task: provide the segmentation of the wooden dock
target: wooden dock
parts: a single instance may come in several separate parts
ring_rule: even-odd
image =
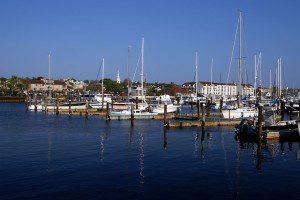
[[[134,120],[150,119],[157,120],[164,120],[164,115],[156,115],[154,116],[134,116]],[[110,120],[130,120],[131,118],[131,116],[110,116]],[[169,119],[174,119],[175,115],[173,114],[167,114],[166,117],[166,119],[171,120]]]
[[[201,127],[202,125],[202,121],[177,121],[175,122],[167,122],[166,127],[171,128],[182,128],[197,127]],[[205,123],[205,127],[209,127],[226,126],[234,126],[239,125],[240,121],[241,120],[229,120],[221,119],[221,118],[218,120],[210,120],[208,119]]]

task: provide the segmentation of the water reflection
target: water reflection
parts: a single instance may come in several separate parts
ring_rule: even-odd
[[[196,158],[198,158],[198,145],[199,135],[198,128],[195,134],[194,141],[194,150],[195,148],[194,153]]]
[[[263,168],[263,163],[272,161],[275,157],[279,156],[284,155],[287,153],[293,152],[293,144],[297,143],[297,146],[296,159],[300,159],[299,141],[294,139],[285,140],[279,139],[281,140],[260,140],[250,139],[248,140],[244,138],[235,137],[239,143],[239,148],[237,149],[252,149],[253,151],[253,156],[256,167],[256,168],[260,174],[261,173]]]
[[[164,127],[164,135],[163,148],[166,149],[167,149],[167,136],[166,129],[168,128]]]
[[[106,139],[107,141],[110,131],[111,133],[111,128],[109,123],[106,123],[106,129],[105,131],[101,133],[100,138],[100,160],[102,163],[104,159],[105,143]]]
[[[139,175],[140,173],[140,178],[139,183],[140,181],[140,186],[143,186],[144,184],[144,146],[143,142],[144,144],[143,132],[140,132],[139,137],[139,146],[140,150],[139,165],[140,171]]]
[[[50,167],[52,155],[52,137],[50,133],[48,135],[48,151],[47,155],[48,161],[48,169],[46,170],[50,171]]]

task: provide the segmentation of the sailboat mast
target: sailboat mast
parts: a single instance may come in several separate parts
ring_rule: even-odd
[[[272,75],[272,71],[270,68],[269,76],[270,80],[269,87],[270,96],[272,96],[272,77],[271,73]]]
[[[240,10],[239,15],[239,59],[238,66],[239,76],[239,80],[238,97],[238,107],[240,107],[241,101],[241,96],[240,96],[241,94],[242,86],[241,82],[242,78],[242,13]]]
[[[194,73],[196,73],[195,77],[196,81],[195,79],[196,84],[195,82],[195,87],[196,97],[198,97],[198,52],[196,52],[195,55],[196,59],[195,57],[196,61],[195,59],[195,66],[196,70],[195,68],[196,72]]]
[[[128,75],[127,80],[128,78],[127,85],[128,92],[127,97],[127,102],[129,102],[130,90],[130,45],[128,48],[128,61],[127,65],[128,69]]]
[[[51,74],[51,52],[49,52],[48,59],[48,80],[50,84]]]
[[[213,93],[213,89],[212,82],[212,78],[213,66],[214,62],[212,57],[211,64],[211,78],[210,76],[211,82],[211,96]]]
[[[256,85],[257,75],[257,58],[255,53],[254,58],[254,94],[256,98],[256,91],[257,83]]]
[[[104,57],[102,60],[102,86],[101,90],[102,96],[102,110],[104,107]]]
[[[51,52],[49,52],[48,57],[48,81],[49,87],[48,85],[49,89],[49,95],[50,99],[52,97],[51,90],[52,92],[52,87],[49,85],[51,85],[50,81],[51,77]]]
[[[142,59],[141,64],[142,64],[141,79],[141,83],[142,95],[142,99],[144,99],[144,82],[143,84],[144,80],[144,38],[142,38]]]
[[[281,95],[282,83],[282,75],[281,62],[281,58],[279,58],[279,96],[281,99]]]

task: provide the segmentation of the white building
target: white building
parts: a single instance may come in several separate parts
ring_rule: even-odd
[[[237,85],[235,84],[230,83],[230,84],[223,83],[209,82],[198,82],[198,93],[205,95],[209,95],[226,96],[236,96],[237,94]],[[254,88],[252,85],[248,84],[243,84],[242,87],[242,95],[245,96],[250,96],[254,95]],[[187,82],[182,85],[182,88],[188,89],[190,92],[195,91],[195,82]]]

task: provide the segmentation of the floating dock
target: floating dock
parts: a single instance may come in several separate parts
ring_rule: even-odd
[[[207,127],[227,126],[234,126],[239,125],[240,121],[240,120],[235,119],[233,120],[229,120],[220,118],[218,119],[214,118],[213,120],[207,119],[205,122],[204,126]],[[202,125],[202,121],[178,121],[176,122],[167,122],[165,126],[169,128],[180,128],[197,127],[201,127]]]

